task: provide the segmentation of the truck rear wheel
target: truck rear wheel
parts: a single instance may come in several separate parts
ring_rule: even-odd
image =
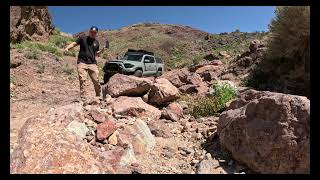
[[[137,77],[142,77],[143,72],[141,71],[143,70],[136,70],[133,75]]]

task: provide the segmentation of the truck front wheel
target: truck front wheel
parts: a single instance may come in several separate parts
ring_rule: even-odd
[[[162,71],[160,70],[158,70],[156,74],[156,77],[158,77],[162,75]]]
[[[142,77],[143,72],[141,71],[143,70],[136,70],[133,75],[137,77]]]

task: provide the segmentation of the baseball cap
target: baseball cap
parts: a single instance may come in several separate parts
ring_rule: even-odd
[[[96,26],[92,26],[90,29],[90,30],[95,31],[99,32],[98,31],[98,28]]]

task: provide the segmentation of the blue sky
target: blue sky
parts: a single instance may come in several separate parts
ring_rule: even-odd
[[[207,7],[203,6],[125,6],[97,6],[99,7],[91,6],[48,6],[53,19],[53,23],[63,31],[71,34],[87,30],[91,25],[95,25],[101,29],[118,29],[125,26],[137,23],[146,22],[156,22],[168,24],[176,24],[189,26],[211,33],[231,32],[237,29],[244,32],[263,31],[267,31],[269,22],[274,16],[274,6],[211,6]]]

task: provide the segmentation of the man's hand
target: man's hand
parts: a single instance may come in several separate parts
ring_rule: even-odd
[[[96,56],[100,57],[101,53],[103,53],[105,49],[104,47],[99,51],[97,51]]]
[[[75,47],[76,45],[77,47],[77,43],[75,42],[73,42],[67,46],[64,50],[64,52],[68,52],[69,50],[70,49]]]

